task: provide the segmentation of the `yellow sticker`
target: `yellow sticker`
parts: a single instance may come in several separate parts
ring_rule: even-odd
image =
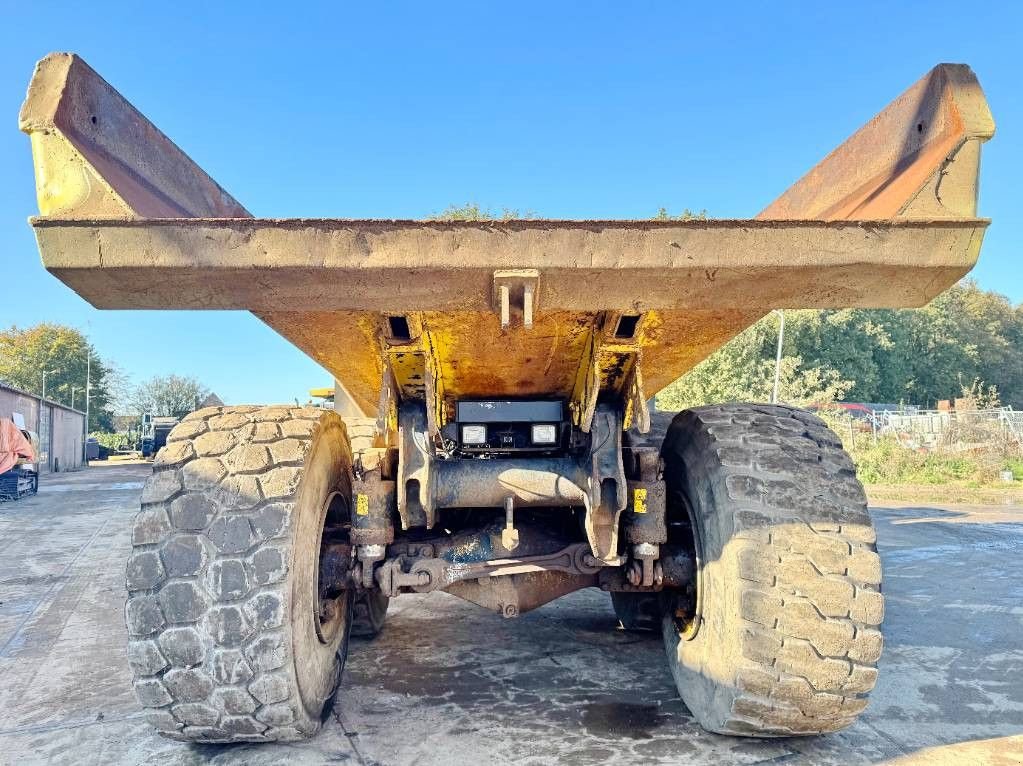
[[[368,496],[365,494],[357,494],[356,499],[356,514],[362,516],[369,515],[369,507]]]
[[[634,491],[634,500],[633,509],[636,514],[643,514],[647,512],[647,507],[646,503],[647,497],[647,490],[644,488],[636,488]]]

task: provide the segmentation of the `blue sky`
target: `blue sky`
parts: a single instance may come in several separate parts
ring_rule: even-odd
[[[981,285],[1023,302],[1023,269],[1020,265],[1023,100],[1021,96],[1023,4],[942,2],[856,3],[456,3],[297,3],[275,13],[256,3],[31,3],[0,1],[0,147],[0,263],[4,279],[0,326],[55,320],[85,329],[102,355],[121,366],[134,380],[171,372],[197,376],[229,403],[304,400],[308,387],[330,383],[326,373],[249,314],[232,312],[100,312],[43,271],[26,218],[36,212],[28,138],[16,131],[16,116],[36,60],[54,49],[78,52],[256,216],[355,217],[422,217],[466,200],[558,218],[643,218],[664,207],[706,209],[715,217],[750,217],[938,61],[968,62],[980,76],[999,129],[983,151],[981,214],[994,219],[975,276]]]

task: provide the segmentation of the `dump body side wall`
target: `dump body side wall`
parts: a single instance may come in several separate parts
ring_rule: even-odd
[[[38,64],[19,121],[32,140],[41,218],[34,222],[45,267],[99,308],[249,309],[337,376],[366,414],[374,412],[392,377],[400,399],[427,399],[433,425],[459,396],[570,396],[573,419],[584,428],[597,398],[623,397],[625,424],[641,402],[772,308],[921,306],[964,275],[977,258],[985,222],[975,220],[979,146],[995,129],[982,92],[969,66],[939,64],[751,221],[504,221],[499,222],[256,220],[79,57],[53,53]],[[502,324],[492,304],[500,271],[530,272],[533,322]],[[644,315],[639,335],[620,344],[607,334],[616,312]],[[386,330],[387,314],[401,314],[416,332],[397,343]]]

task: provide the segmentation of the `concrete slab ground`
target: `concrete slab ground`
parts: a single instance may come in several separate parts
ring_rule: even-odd
[[[1023,753],[1023,507],[875,508],[888,604],[882,672],[873,700],[861,721],[845,732],[821,738],[759,741],[722,737],[701,731],[678,698],[657,639],[618,631],[606,593],[584,591],[507,622],[446,594],[402,597],[394,602],[383,634],[373,642],[354,641],[340,699],[323,732],[310,742],[284,746],[187,746],[152,735],[137,708],[124,658],[123,571],[129,544],[129,526],[148,467],[122,464],[49,477],[37,497],[0,505],[0,763],[323,764],[591,764],[614,763],[727,764],[1022,763]]]

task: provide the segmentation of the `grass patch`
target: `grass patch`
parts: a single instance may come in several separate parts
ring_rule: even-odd
[[[1013,475],[1014,481],[1023,481],[1023,458],[1015,457],[1006,459],[1004,469],[1010,471]]]
[[[938,452],[920,452],[906,448],[893,439],[881,439],[875,444],[854,447],[851,451],[861,481],[868,484],[941,484],[964,482],[988,483],[996,479],[997,473],[990,464],[990,460],[972,456],[943,454]]]
[[[847,419],[838,420],[825,414],[824,418],[840,438],[855,463],[860,481],[867,485],[882,486],[953,486],[965,488],[1011,488],[1015,482],[1023,482],[1023,455],[1018,444],[988,437],[984,440],[964,440],[956,446],[940,446],[934,449],[924,449],[904,443],[894,436],[875,438],[871,432],[850,425]],[[1014,481],[1008,483],[1003,477],[1005,471],[1011,472]]]

